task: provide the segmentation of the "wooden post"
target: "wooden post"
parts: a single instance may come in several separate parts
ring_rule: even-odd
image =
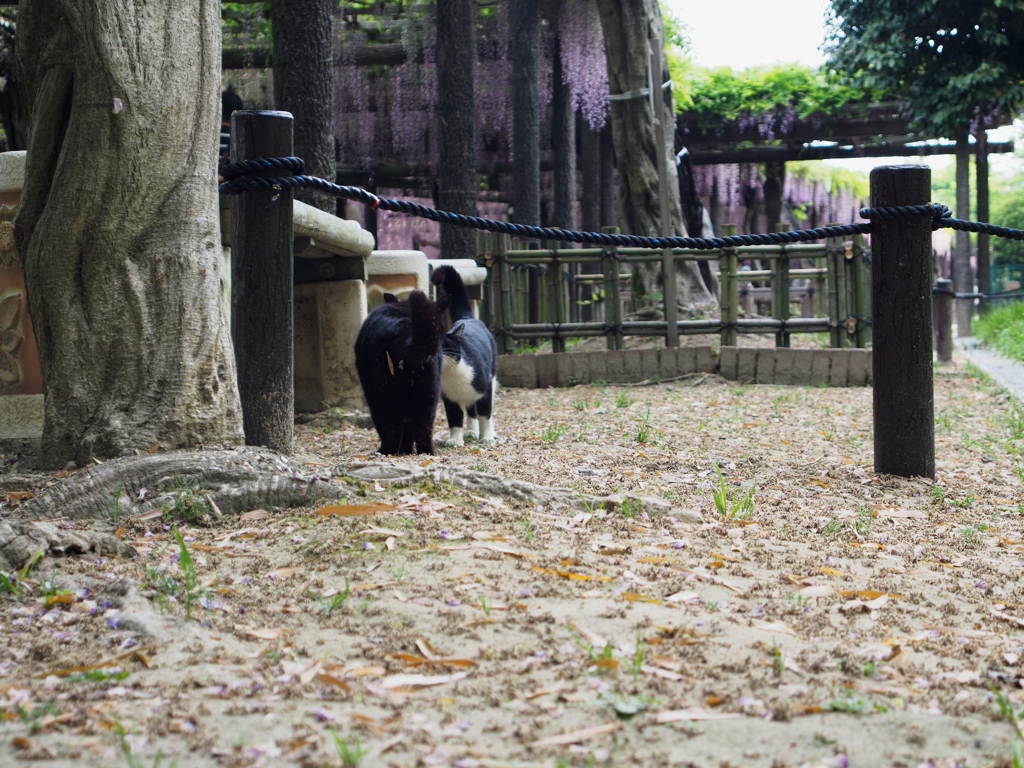
[[[829,320],[830,347],[839,349],[842,345],[842,330],[840,326],[842,321],[839,310],[838,274],[837,263],[837,252],[841,250],[842,242],[840,238],[827,238],[826,243],[827,291],[827,316]]]
[[[738,287],[738,255],[735,248],[727,248],[721,250],[720,263],[720,277],[721,333],[721,346],[736,346],[738,335],[736,325],[738,317],[739,302]],[[721,225],[722,237],[728,237],[735,236],[736,225]]]
[[[786,251],[786,247],[783,243],[780,247],[779,258],[774,261],[772,282],[773,288],[773,316],[784,323],[790,318],[790,269],[789,256]],[[776,333],[776,347],[791,347],[791,333],[783,328]],[[788,231],[790,227],[787,223],[779,222],[774,225],[773,231],[778,232]]]
[[[953,297],[951,293],[938,293],[933,296],[934,334],[935,348],[939,362],[947,363],[952,361],[953,347],[952,326],[953,312]],[[939,290],[952,292],[953,287],[952,280],[945,278],[938,278],[936,286]]]
[[[980,125],[976,137],[976,214],[978,222],[989,223],[989,170],[986,130]],[[977,233],[977,273],[978,293],[991,294],[990,236],[983,233]],[[990,304],[989,299],[980,299],[979,304],[979,314],[984,314],[989,310]]]
[[[495,248],[498,272],[500,273],[501,299],[501,326],[504,332],[501,336],[500,344],[503,354],[510,354],[514,352],[514,340],[511,335],[511,328],[513,320],[512,278],[510,265],[507,258],[510,247],[510,237],[506,234],[497,234],[495,238]]]
[[[970,218],[970,185],[969,162],[970,156],[969,135],[965,132],[957,136],[956,153],[956,200],[954,213],[956,218],[966,220]],[[955,291],[963,293],[974,293],[974,274],[970,261],[970,234],[965,231],[955,230],[954,235],[954,259],[952,273]],[[974,299],[956,299],[954,303],[958,337],[968,337],[972,335],[971,324],[974,307]]]
[[[854,293],[854,314],[856,319],[855,344],[857,348],[865,348],[869,336],[867,298],[870,287],[865,284],[865,268],[863,256],[864,250],[864,240],[863,235],[853,235],[853,256],[852,269],[853,275],[852,282]]]
[[[932,342],[931,223],[927,215],[886,219],[880,217],[872,220],[872,286],[874,315],[873,384],[874,468],[876,472],[902,476],[935,478],[934,407]],[[884,166],[873,169],[870,176],[871,207],[928,204],[931,191],[930,169],[926,166]]]
[[[826,282],[826,278],[823,276],[815,278],[814,285],[815,316],[819,317],[828,316],[828,308]],[[821,257],[814,258],[815,268],[822,269],[826,268],[826,258]]]
[[[617,251],[617,246],[603,247],[602,260],[602,268],[604,279],[604,290],[605,294],[604,307],[605,321],[606,325],[618,327],[622,321],[621,291],[620,290],[619,263],[616,257]],[[607,336],[607,346],[609,350],[622,349],[622,334],[620,330],[613,330]],[[602,232],[613,234],[618,234],[618,227],[602,227]]]
[[[661,39],[657,36],[651,40],[651,67],[652,76],[650,85],[654,112],[657,168],[659,180],[660,222],[659,236],[672,236],[671,209],[671,201],[666,156],[666,124],[664,99],[661,88],[663,47]],[[675,261],[671,248],[664,248],[662,252],[662,268],[664,311],[666,323],[666,347],[679,347],[678,311]]]
[[[293,446],[294,400],[293,259],[293,195],[290,189],[249,191],[232,198],[232,317],[231,324],[246,445],[264,446],[289,455]],[[260,158],[293,156],[293,118],[290,113],[270,111],[237,111],[232,114],[231,161],[235,162]],[[268,170],[265,175],[281,175],[276,171]]]

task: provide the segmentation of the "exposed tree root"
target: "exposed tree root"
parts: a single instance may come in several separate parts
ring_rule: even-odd
[[[34,521],[0,521],[0,571],[7,573],[21,570],[38,554],[57,557],[90,553],[100,555],[115,555],[121,557],[134,557],[136,553],[134,549],[108,533],[63,528],[53,523]]]

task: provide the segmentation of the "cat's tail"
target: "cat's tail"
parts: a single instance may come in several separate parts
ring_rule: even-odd
[[[409,353],[409,362],[416,365],[424,363],[433,356],[439,354],[441,339],[444,333],[444,327],[441,317],[451,300],[448,296],[443,297],[436,303],[430,300],[426,294],[415,289],[408,296],[411,326],[411,343]]]
[[[442,288],[445,295],[451,296],[451,304],[449,308],[450,318],[453,324],[459,320],[470,319],[474,317],[468,293],[461,277],[457,270],[449,265],[442,265],[434,268],[430,279],[433,284]]]

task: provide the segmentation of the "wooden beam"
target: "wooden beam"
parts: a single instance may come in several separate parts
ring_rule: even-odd
[[[955,144],[922,145],[912,146],[905,144],[880,144],[856,145],[850,146],[803,147],[767,146],[725,150],[691,150],[694,165],[778,162],[825,159],[871,157],[905,157],[955,154]],[[1013,141],[989,143],[988,153],[1012,153],[1014,149]]]
[[[401,43],[385,43],[383,44],[365,44],[354,46],[351,51],[353,59],[344,61],[340,57],[334,62],[340,66],[348,65],[353,60],[356,66],[386,65],[400,65],[406,62],[406,52]],[[268,68],[272,67],[272,57],[268,48],[224,48],[222,52],[222,69],[228,70],[233,69]]]

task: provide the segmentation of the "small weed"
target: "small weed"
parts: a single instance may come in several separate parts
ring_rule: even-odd
[[[1024,768],[1024,742],[1021,738],[1022,727],[1021,722],[1024,717],[1024,710],[1016,711],[1011,700],[991,683],[988,687],[993,694],[998,708],[1003,717],[1013,725],[1016,732],[1013,745],[1014,756],[1013,763],[1013,768]]]
[[[862,672],[863,676],[868,677],[873,677],[877,674],[878,670],[878,665],[875,660],[870,661],[863,667]]]
[[[928,494],[929,496],[935,504],[941,504],[945,497],[945,490],[940,486],[934,484]]]
[[[957,507],[963,509],[969,509],[974,503],[977,499],[973,495],[969,494],[964,498],[960,500],[951,502],[952,506]]]
[[[620,506],[621,513],[628,518],[634,518],[639,512],[640,503],[638,501],[635,505],[628,500],[624,500]]]
[[[96,682],[106,682],[112,680],[118,681],[126,679],[131,673],[127,670],[123,670],[116,668],[112,668],[108,670],[97,669],[74,673],[65,677],[65,682],[69,683]]]
[[[854,695],[851,691],[847,690],[842,698],[838,698],[833,700],[827,705],[827,709],[834,711],[855,714],[864,714],[874,712],[886,712],[888,708],[880,704],[875,704],[862,697]]]
[[[636,636],[634,654],[630,666],[634,679],[638,679],[642,673],[642,669],[645,657],[645,652],[644,643],[642,635],[638,632]]]
[[[33,734],[39,729],[41,719],[48,714],[55,715],[59,714],[59,710],[53,702],[46,702],[46,703],[34,705],[30,711],[19,704],[15,708],[15,712],[26,728],[29,735]]]
[[[832,520],[821,530],[827,537],[844,537],[845,531],[845,527],[841,521],[837,520]]]
[[[490,605],[484,596],[478,596],[481,607],[487,617],[492,610]]]
[[[654,430],[650,422],[650,407],[648,406],[644,415],[637,425],[636,439],[636,443],[647,444]]]
[[[120,502],[123,489],[123,484],[119,484],[117,491],[114,493],[111,506],[111,518],[114,523],[118,524],[121,518],[122,511]]]
[[[801,609],[805,608],[808,604],[808,599],[799,593],[789,593],[787,596],[787,600],[793,607]]]
[[[699,420],[697,428],[697,431],[700,432],[710,423],[711,419]]]
[[[981,538],[980,531],[974,527],[966,527],[961,530],[961,534],[965,542],[966,543],[971,546],[978,546],[981,542]]]
[[[525,529],[523,539],[524,537],[524,542],[529,543],[534,539],[540,528],[539,524],[534,521],[525,521],[524,524]]]
[[[785,668],[785,658],[781,648],[773,637],[771,651],[773,658],[773,669],[777,677],[781,677]]]
[[[198,585],[198,580],[193,560],[179,531],[174,528],[173,533],[178,544],[180,557],[180,564],[184,579],[181,591],[182,601],[186,611],[186,621],[191,620],[193,603],[202,590]]]
[[[563,424],[548,426],[542,434],[542,440],[549,443],[555,442],[563,436],[568,429],[568,425]]]
[[[581,399],[577,399],[573,401],[572,405],[575,410],[581,412],[589,410],[590,406],[590,402],[589,398],[585,398]]]
[[[859,509],[859,515],[857,519],[854,523],[854,528],[859,536],[866,538],[870,533],[874,518],[874,512],[870,509],[863,507]]]
[[[634,401],[626,392],[622,392],[617,396],[616,403],[616,407],[621,409],[630,407]]]
[[[336,750],[344,768],[356,768],[361,762],[364,757],[371,751],[371,746],[364,747],[361,742],[357,734],[353,734],[346,739],[343,739],[332,726],[329,730],[333,739]]]
[[[350,592],[349,582],[346,576],[344,590],[329,597],[321,597],[309,590],[306,592],[318,603],[321,613],[325,613],[328,615],[341,608],[349,596]],[[398,581],[402,581],[399,577]]]
[[[717,464],[712,461],[712,465],[718,478],[718,486],[711,487],[715,506],[721,517],[726,520],[745,520],[750,518],[754,511],[754,496],[756,485],[752,486],[746,497],[741,499],[734,497],[730,500],[726,482]]]
[[[43,550],[39,550],[20,571],[9,574],[0,573],[0,586],[7,590],[11,595],[20,600],[22,593],[22,586],[24,582],[28,577],[32,569],[38,561],[43,556]]]
[[[134,753],[132,746],[128,741],[128,735],[125,730],[119,719],[115,717],[114,724],[114,731],[121,751],[128,768],[144,768],[145,764],[139,756]],[[163,758],[162,750],[158,750],[152,764],[152,768],[158,768]],[[170,768],[177,764],[172,762]]]
[[[1013,463],[1013,469],[1018,478],[1023,485],[1024,483],[1024,463],[1016,459]]]

